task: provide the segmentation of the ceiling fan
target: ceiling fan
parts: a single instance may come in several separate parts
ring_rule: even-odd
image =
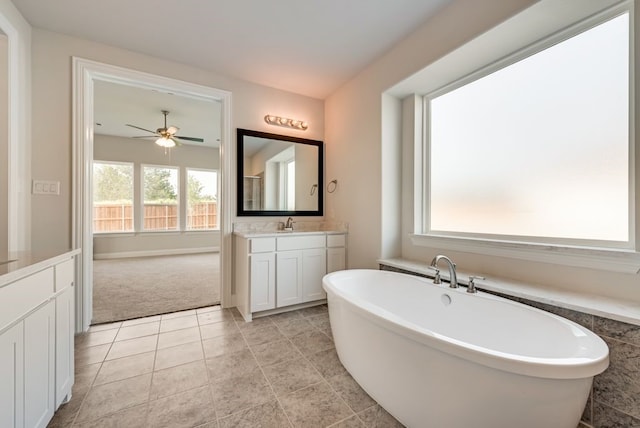
[[[205,139],[199,138],[175,135],[179,128],[174,126],[167,127],[167,116],[170,112],[167,110],[162,110],[162,114],[164,115],[164,127],[158,129],[154,131],[137,126],[136,125],[126,124],[126,126],[149,132],[158,137],[160,137],[154,142],[161,147],[170,148],[180,144],[179,140],[191,141],[203,143]],[[142,136],[140,137],[133,137],[136,138],[148,138],[151,136]]]

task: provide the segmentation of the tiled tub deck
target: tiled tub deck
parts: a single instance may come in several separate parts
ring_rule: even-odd
[[[640,326],[635,325],[541,303],[525,299],[512,297],[501,293],[493,293],[564,317],[588,328],[604,339],[610,350],[610,366],[606,371],[595,377],[591,394],[583,415],[581,427],[608,428],[640,428]],[[382,264],[379,265],[382,270],[386,270],[407,273],[412,275],[425,276],[417,273]]]

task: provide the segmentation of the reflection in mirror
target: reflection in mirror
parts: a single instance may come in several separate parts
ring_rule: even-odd
[[[323,143],[319,141],[253,131],[238,129],[238,216],[283,215],[322,215],[322,179],[322,167]]]
[[[0,208],[0,250],[0,260],[8,250],[9,232],[9,158],[8,109],[9,105],[8,80],[8,37],[0,30]]]

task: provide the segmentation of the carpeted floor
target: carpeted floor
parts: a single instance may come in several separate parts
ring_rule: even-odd
[[[107,260],[94,260],[93,309],[92,324],[96,324],[174,312],[218,304],[220,299],[219,272],[219,253],[203,253],[186,255],[147,257]]]

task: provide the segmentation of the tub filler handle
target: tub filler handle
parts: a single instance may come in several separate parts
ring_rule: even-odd
[[[435,271],[433,281],[434,284],[441,284],[441,282],[440,269],[436,267],[432,266],[428,266],[429,269]]]
[[[487,279],[485,277],[477,276],[471,276],[470,275],[467,289],[467,293],[477,293],[477,290],[474,282],[477,278],[479,280],[483,280]]]

